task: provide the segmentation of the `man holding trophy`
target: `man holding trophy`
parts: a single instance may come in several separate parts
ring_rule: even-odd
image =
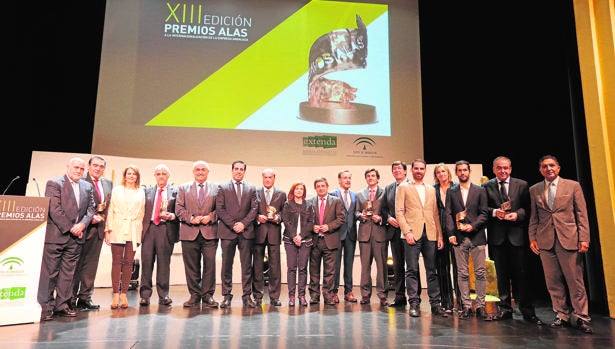
[[[73,281],[73,298],[70,304],[76,309],[83,310],[98,310],[100,306],[92,302],[92,297],[99,259],[105,235],[105,220],[108,204],[110,201],[113,185],[112,181],[103,177],[106,166],[106,161],[102,156],[94,155],[88,161],[87,173],[84,179],[92,184],[94,188],[94,199],[96,206],[96,211],[90,224],[86,229],[85,242],[81,251],[81,255],[77,264]]]

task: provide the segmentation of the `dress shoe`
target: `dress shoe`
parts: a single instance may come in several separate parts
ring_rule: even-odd
[[[299,302],[301,306],[307,307],[308,305],[308,303],[305,297],[306,296],[299,296]]]
[[[66,309],[59,310],[54,312],[54,315],[64,317],[74,317],[76,316],[76,312],[68,308],[64,308]]]
[[[88,310],[96,310],[100,309],[100,305],[96,304],[95,304],[90,300],[83,300],[79,299],[76,304],[77,308],[77,309]]]
[[[324,303],[327,305],[334,305],[332,306],[336,305],[336,303],[334,299],[334,297],[329,297],[331,298],[326,299]]]
[[[274,306],[282,306],[282,302],[278,299],[271,299],[270,304]]]
[[[202,298],[203,307],[204,306],[210,308],[217,308],[219,307],[219,303],[216,301],[215,301],[213,297],[209,296],[206,296]]]
[[[412,303],[411,305],[410,303],[410,308],[409,315],[412,317],[420,317],[420,304],[418,303]]]
[[[493,319],[493,317],[487,313],[484,307],[480,307],[476,309],[476,317],[484,321],[492,321]]]
[[[332,298],[334,302],[335,303],[339,303],[340,301],[337,293],[334,293],[332,297]]]
[[[234,295],[229,295],[225,296],[221,304],[220,303],[220,308],[229,308],[231,307],[231,303],[233,296]]]
[[[345,294],[344,299],[345,301],[350,302],[356,303],[357,301],[357,299],[352,292],[349,292]]]
[[[527,322],[533,323],[539,326],[543,325],[544,324],[542,320],[535,315],[530,315],[532,316],[524,317],[524,320]]]
[[[369,304],[370,302],[370,298],[366,296],[363,296],[360,301],[360,304]]]
[[[381,298],[380,299],[380,305],[383,306],[388,306],[388,302],[387,298],[383,297]]]
[[[471,313],[470,308],[464,308],[464,309],[458,312],[458,315],[459,319],[468,319],[471,315]]]
[[[395,297],[395,298],[390,304],[389,302],[389,307],[402,307],[406,305],[407,303],[407,301],[405,297]]]
[[[190,307],[196,307],[200,305],[201,299],[197,297],[199,296],[193,295],[192,295],[189,300],[188,300],[183,303],[183,307],[189,308]]]
[[[495,320],[503,320],[512,319],[513,317],[513,315],[511,311],[505,310],[501,310],[492,318]]]
[[[159,304],[167,306],[172,304],[172,300],[168,295],[164,297],[159,299]]]
[[[580,318],[578,318],[577,321],[577,328],[584,332],[585,333],[589,334],[593,333],[593,331],[591,327],[589,322],[584,320]]]
[[[257,305],[256,304],[252,299],[251,297],[247,297],[243,299],[243,303],[244,307],[255,308],[256,308]]]
[[[255,305],[258,306],[262,306],[262,298],[255,298],[254,301]]]
[[[318,304],[320,301],[318,297],[313,297],[315,298],[311,298],[309,303],[313,305]]]
[[[142,306],[146,306],[150,305],[150,301],[149,298],[143,297],[141,298],[140,299],[139,304]]]
[[[562,319],[557,316],[556,316],[549,326],[552,328],[554,328],[563,327],[568,325],[568,321]]]
[[[449,317],[449,314],[445,312],[444,307],[443,309],[440,305],[436,305],[431,307],[431,311],[433,315],[444,317],[446,318]]]
[[[290,307],[294,307],[295,305],[295,296],[290,296],[289,298],[289,302],[288,304]]]
[[[43,311],[41,315],[41,321],[49,321],[53,320],[53,311],[49,310],[45,310],[47,311]]]

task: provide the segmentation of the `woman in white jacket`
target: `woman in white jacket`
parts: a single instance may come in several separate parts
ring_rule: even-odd
[[[141,241],[142,225],[145,207],[145,196],[144,191],[140,184],[140,172],[136,165],[130,165],[123,170],[121,185],[113,187],[107,219],[105,234],[105,243],[111,247],[112,257],[112,265],[111,274],[113,293],[111,309],[128,308],[128,303],[126,293],[128,289],[133,267],[135,252]]]

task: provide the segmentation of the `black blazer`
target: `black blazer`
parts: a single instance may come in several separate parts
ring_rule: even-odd
[[[480,186],[474,184],[470,184],[466,205],[464,205],[460,186],[451,187],[447,190],[445,207],[446,225],[446,230],[448,237],[457,236],[457,243],[461,243],[464,237],[469,237],[474,245],[486,245],[487,241],[485,228],[488,218],[488,214],[487,195],[485,189]],[[473,226],[473,231],[469,233],[457,230],[457,227],[455,218],[456,214],[464,210],[467,210],[466,223]]]
[[[145,189],[145,212],[143,220],[143,225],[142,242],[145,238],[145,236],[151,224],[153,224],[152,217],[155,204],[156,191],[158,190],[158,185],[151,185]],[[166,230],[168,243],[173,244],[179,241],[179,220],[176,214],[175,219],[170,221],[166,221]],[[167,195],[166,200],[168,200],[167,212],[175,213],[175,206],[178,193],[178,189],[168,184],[166,190]]]
[[[511,212],[516,212],[518,216],[517,221],[505,221],[493,216],[493,211],[499,208],[503,201],[501,196],[497,177],[486,182],[482,185],[487,193],[488,211],[488,221],[487,225],[488,237],[488,243],[491,245],[501,245],[507,240],[514,246],[529,246],[528,226],[530,207],[529,187],[527,182],[510,176],[507,194],[511,202]]]
[[[281,243],[282,213],[283,207],[287,197],[285,192],[273,186],[271,190],[270,206],[274,207],[278,211],[274,214],[279,217],[277,223],[271,221],[264,223],[260,223],[256,220],[255,243],[263,244],[267,238],[268,245],[278,245]],[[267,204],[265,194],[265,188],[262,187],[257,190],[258,214],[261,215],[267,215]]]

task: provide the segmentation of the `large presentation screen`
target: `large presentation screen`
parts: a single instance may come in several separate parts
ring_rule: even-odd
[[[422,121],[420,97],[420,67],[417,1],[396,1],[198,0],[180,2],[149,0],[107,0],[92,152],[122,156],[185,160],[203,160],[225,164],[239,158],[249,163],[276,166],[299,166],[388,164],[395,160],[409,161],[423,154]]]

